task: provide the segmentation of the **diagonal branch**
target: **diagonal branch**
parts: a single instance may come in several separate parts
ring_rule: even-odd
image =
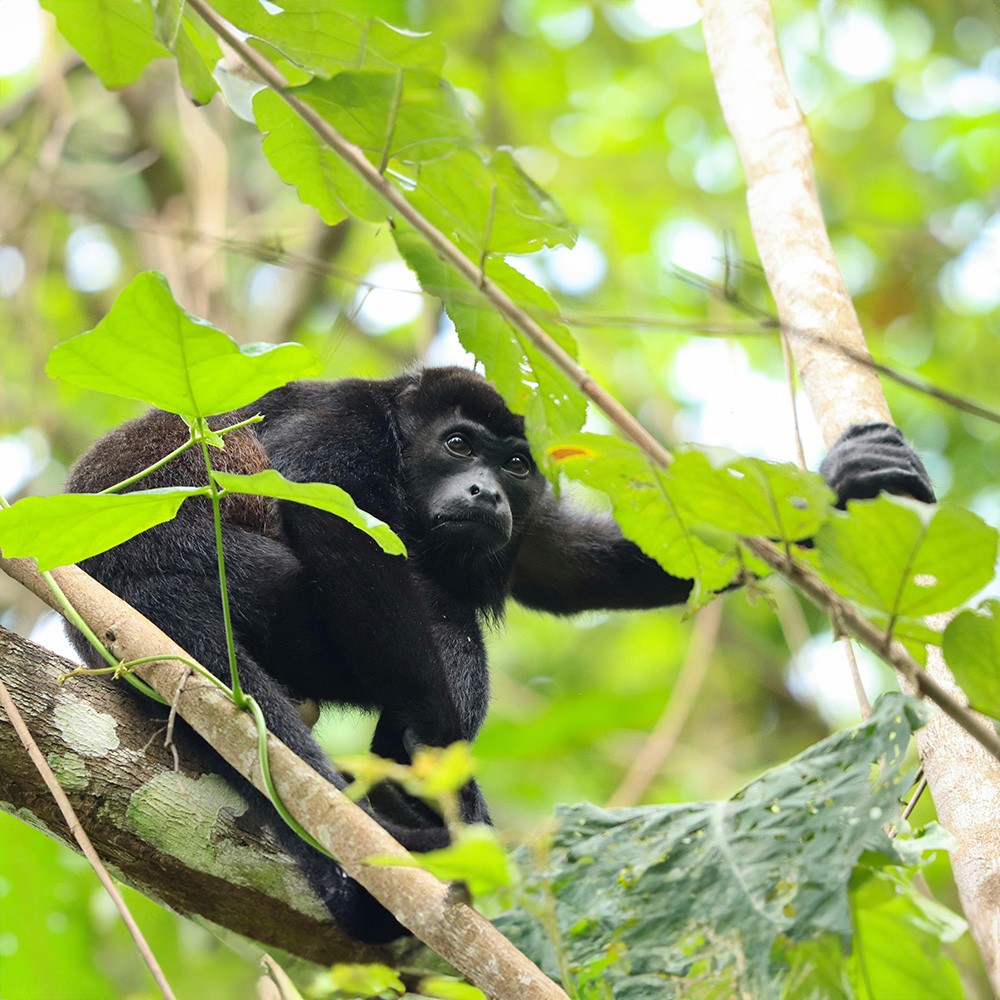
[[[342,867],[395,915],[402,924],[490,996],[504,1000],[566,1000],[566,994],[470,906],[451,898],[448,886],[419,868],[369,866],[365,859],[378,854],[406,855],[405,850],[377,823],[272,735],[268,739],[271,772],[278,795],[301,825],[337,858]],[[256,727],[250,715],[237,708],[217,687],[172,659],[141,665],[136,672],[169,704],[176,703],[180,716],[241,774],[263,792],[265,786],[259,769]],[[138,660],[147,657],[191,657],[147,619],[76,566],[55,569],[52,574],[81,617],[119,660]],[[32,560],[0,558],[0,569],[60,611]]]

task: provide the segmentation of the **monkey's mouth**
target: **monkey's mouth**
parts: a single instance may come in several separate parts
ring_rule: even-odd
[[[468,544],[497,546],[505,544],[509,540],[511,528],[507,520],[497,515],[486,512],[464,511],[453,515],[438,514],[432,527],[433,536],[442,540],[448,538]]]

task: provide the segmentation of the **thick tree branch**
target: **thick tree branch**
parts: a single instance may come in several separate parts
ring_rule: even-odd
[[[248,832],[240,823],[247,805],[218,773],[218,757],[185,726],[174,730],[179,768],[165,742],[168,709],[138,695],[123,683],[113,684],[101,679],[79,679],[59,685],[59,676],[77,666],[0,627],[0,672],[40,749],[50,763],[98,853],[123,881],[181,915],[201,918],[273,947],[315,962],[366,961],[411,962],[419,949],[412,940],[389,948],[359,945],[336,928],[289,856],[269,833]],[[0,808],[74,848],[74,839],[58,807],[5,714],[0,711]]]
[[[406,854],[403,848],[380,826],[272,735],[268,740],[271,771],[276,790],[294,817],[338,859],[343,868],[387,907],[401,923],[491,997],[515,1000],[565,1000],[565,993],[472,908],[451,898],[446,884],[416,868],[367,866],[365,859],[376,854]],[[181,717],[231,765],[259,789],[264,790],[258,760],[256,729],[250,715],[237,709],[219,689],[171,658],[139,667],[137,673],[170,704],[176,704]],[[191,657],[149,621],[77,567],[71,566],[53,571],[59,585],[84,620],[119,659],[130,660],[148,657]],[[54,607],[55,601],[31,560],[0,558],[0,568]]]
[[[788,330],[803,385],[828,444],[852,423],[892,419],[873,369],[856,358],[868,358],[864,338],[830,245],[814,186],[809,135],[781,64],[768,0],[703,0],[705,41],[724,115],[737,146],[747,180],[747,200],[754,236],[783,327]],[[987,738],[997,735],[992,721],[971,712],[937,648],[929,648],[927,672],[900,670],[905,685],[915,685],[945,708],[916,737],[939,818],[957,839],[950,858],[963,905],[995,990],[1000,991],[1000,764],[986,747],[996,743],[970,736],[970,719]],[[794,331],[820,335],[799,338]]]

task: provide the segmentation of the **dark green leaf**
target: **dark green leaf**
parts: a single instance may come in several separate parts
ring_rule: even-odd
[[[269,390],[319,371],[319,363],[311,351],[297,344],[239,346],[226,335],[184,311],[175,302],[164,277],[154,271],[138,275],[120,294],[109,314],[94,329],[62,343],[50,353],[46,373],[86,388],[144,401],[165,410],[189,417],[202,417],[222,413],[251,403]]]
[[[853,729],[833,735],[754,782],[728,801],[610,810],[590,806],[561,807],[547,864],[530,876],[529,888],[538,905],[553,908],[567,964],[578,969],[603,960],[615,944],[622,959],[608,966],[601,979],[617,999],[653,1000],[682,995],[683,980],[695,962],[706,977],[735,985],[731,995],[779,996],[783,965],[774,958],[777,943],[813,941],[833,933],[844,943],[851,941],[852,925],[847,890],[853,867],[865,849],[893,855],[884,826],[900,814],[899,797],[908,785],[910,769],[905,759],[911,732],[923,721],[917,703],[899,694],[880,698],[870,719]],[[537,960],[545,960],[544,932],[525,910],[501,918],[500,927]],[[884,756],[882,771],[873,778],[872,763]]]
[[[46,497],[27,497],[0,512],[0,547],[5,557],[34,557],[43,572],[56,566],[73,564],[114,547],[155,525],[172,519],[184,500],[205,490],[178,487],[128,493],[120,495],[68,494]]]
[[[323,483],[300,483],[287,480],[275,470],[269,469],[252,475],[244,476],[213,471],[213,477],[219,486],[229,492],[266,496],[308,505],[331,513],[346,520],[376,541],[385,552],[392,555],[406,555],[406,550],[402,541],[385,523],[357,507],[351,497],[340,487]]]

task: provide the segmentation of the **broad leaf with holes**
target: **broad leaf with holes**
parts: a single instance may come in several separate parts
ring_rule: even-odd
[[[905,755],[912,731],[922,723],[922,708],[902,695],[880,698],[870,719],[851,730],[834,734],[746,787],[729,801],[607,810],[587,804],[561,808],[547,861],[528,877],[529,906],[500,920],[503,931],[553,973],[550,927],[532,916],[531,898],[552,914],[567,966],[582,970],[601,966],[597,979],[619,999],[658,1000],[672,995],[672,978],[680,989],[695,964],[709,982],[729,984],[733,995],[777,996],[786,967],[777,948],[834,935],[844,946],[851,942],[853,930],[847,892],[852,870],[864,850],[893,856],[893,847],[883,828],[900,814],[899,798],[909,785],[911,770]],[[882,758],[881,772],[873,773],[872,764]]]

